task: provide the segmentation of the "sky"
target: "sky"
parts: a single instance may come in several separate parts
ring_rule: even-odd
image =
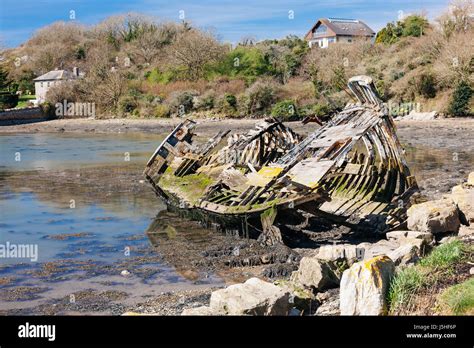
[[[68,21],[73,20],[88,25],[97,24],[108,16],[132,12],[142,13],[167,21],[180,21],[183,16],[195,26],[215,31],[221,41],[236,43],[243,37],[250,36],[258,40],[267,39],[279,39],[291,34],[303,36],[320,17],[352,18],[363,20],[376,31],[382,28],[387,23],[398,19],[400,15],[423,12],[431,19],[435,18],[447,8],[448,0],[375,0],[371,1],[357,0],[205,0],[176,0],[172,1],[158,0],[0,0],[0,46],[15,47],[28,40],[36,30],[57,21]]]

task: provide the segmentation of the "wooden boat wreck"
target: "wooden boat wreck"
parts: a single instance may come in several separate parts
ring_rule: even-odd
[[[278,227],[273,225],[276,215],[284,216],[290,212],[303,212],[323,217],[338,223],[379,231],[396,228],[405,222],[410,196],[418,190],[415,178],[411,175],[404,156],[404,151],[397,137],[394,123],[378,96],[371,78],[366,76],[355,76],[348,81],[348,88],[358,102],[347,104],[344,109],[315,131],[304,138],[276,119],[267,119],[245,134],[232,134],[228,131],[221,131],[202,146],[193,145],[194,132],[197,124],[191,120],[186,120],[177,126],[158,147],[147,163],[144,174],[158,195],[167,203],[168,207],[188,212],[191,217],[227,228],[235,228],[244,233],[248,233],[249,226],[261,232],[259,239],[267,245],[282,241]]]

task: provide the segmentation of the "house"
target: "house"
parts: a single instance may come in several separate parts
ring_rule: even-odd
[[[359,39],[373,40],[376,33],[362,21],[354,19],[328,18],[320,18],[308,32],[305,37],[310,47],[317,46],[321,48],[327,48],[330,43],[341,42],[352,42]]]
[[[43,103],[46,99],[46,95],[48,91],[52,86],[57,85],[65,81],[72,80],[82,77],[83,73],[79,73],[79,68],[74,67],[72,72],[65,70],[53,70],[45,74],[40,76],[33,80],[35,83],[35,91],[36,99],[37,103]]]

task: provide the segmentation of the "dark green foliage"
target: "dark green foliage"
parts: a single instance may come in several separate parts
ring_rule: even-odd
[[[418,37],[422,35],[429,27],[429,23],[427,19],[422,16],[416,15],[410,15],[405,18],[401,21],[397,21],[396,23],[388,23],[386,27],[379,31],[376,37],[376,43],[392,44],[398,41],[400,38],[412,36],[413,37]]]
[[[290,120],[297,119],[299,116],[298,110],[296,104],[291,100],[284,100],[275,104],[272,109],[271,114],[273,117],[277,117],[283,120]]]
[[[449,113],[455,116],[461,116],[469,114],[469,103],[472,96],[473,92],[472,88],[469,83],[465,81],[461,81],[457,86],[454,91],[452,97],[449,108]]]
[[[435,81],[434,76],[430,74],[422,74],[420,78],[419,93],[426,98],[433,98],[436,96],[436,92]]]

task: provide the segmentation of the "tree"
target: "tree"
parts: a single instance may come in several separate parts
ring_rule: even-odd
[[[461,81],[454,90],[451,102],[449,108],[449,113],[455,116],[463,116],[469,114],[469,103],[473,93],[472,89],[468,82],[464,81]]]
[[[8,72],[1,67],[0,68],[0,91],[7,91],[12,81],[8,78]]]
[[[210,32],[205,32],[192,29],[178,34],[174,43],[169,47],[170,57],[173,63],[182,68],[185,77],[191,80],[196,80],[204,76],[206,69],[212,64],[214,64],[220,60],[224,54],[224,49]]]

